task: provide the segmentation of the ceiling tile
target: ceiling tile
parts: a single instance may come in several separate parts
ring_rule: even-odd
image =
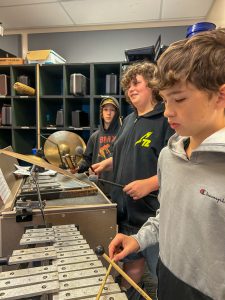
[[[208,11],[211,7],[211,6],[214,1],[212,0],[188,0],[183,1],[179,0],[165,0],[163,1],[162,10],[162,19],[180,19],[189,18],[204,17],[207,15]]]
[[[140,22],[152,20],[158,20],[160,15],[160,1],[150,0],[97,0],[75,0],[73,1],[62,1],[62,4],[65,9],[70,15],[76,24],[106,24],[117,23]]]
[[[6,30],[24,30],[42,29],[47,31],[50,28],[65,28],[69,26],[73,26],[98,25],[120,25],[125,27],[128,23],[135,27],[135,23],[145,23],[157,21],[170,21],[175,22],[195,20],[200,20],[204,19],[212,5],[216,0],[130,0],[0,0],[0,20]]]
[[[73,25],[73,23],[60,5],[59,3],[49,3],[47,4],[36,4],[20,6],[12,7],[1,7],[0,12],[0,19],[6,29],[25,28],[49,27],[64,26]]]
[[[27,4],[29,5],[33,4],[44,3],[57,2],[57,0],[1,0],[0,3],[0,7],[4,6],[8,6],[23,5]]]

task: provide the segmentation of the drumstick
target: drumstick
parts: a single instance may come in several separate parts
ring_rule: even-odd
[[[108,277],[110,273],[112,268],[112,264],[110,262],[108,269],[101,285],[99,291],[97,295],[96,300],[99,300],[101,295],[106,282]]]
[[[95,252],[98,256],[103,256],[106,261],[110,263],[120,275],[122,275],[124,279],[140,293],[144,299],[148,300],[152,300],[145,292],[145,291],[140,288],[123,270],[112,260],[106,255],[104,250],[103,246],[97,246]]]

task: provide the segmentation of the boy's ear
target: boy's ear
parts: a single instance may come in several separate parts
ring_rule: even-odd
[[[219,91],[218,98],[217,102],[220,106],[225,108],[225,84],[224,84],[220,86]]]

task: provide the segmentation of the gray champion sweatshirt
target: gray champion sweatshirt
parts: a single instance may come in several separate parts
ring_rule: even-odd
[[[145,249],[146,247],[159,241],[160,249],[160,258],[162,262],[169,271],[183,282],[201,292],[205,295],[214,299],[220,300],[225,299],[225,128],[224,128],[205,139],[199,147],[192,152],[190,159],[187,158],[184,147],[184,142],[188,139],[185,137],[180,137],[176,134],[171,137],[167,147],[162,150],[159,158],[158,171],[160,186],[159,200],[160,202],[160,210],[155,218],[149,218],[135,237],[140,245],[141,250]]]

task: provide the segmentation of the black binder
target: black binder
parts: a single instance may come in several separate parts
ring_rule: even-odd
[[[78,128],[82,127],[89,126],[89,122],[88,113],[85,112],[80,110],[75,110],[77,111],[72,111],[72,125],[74,128]]]

